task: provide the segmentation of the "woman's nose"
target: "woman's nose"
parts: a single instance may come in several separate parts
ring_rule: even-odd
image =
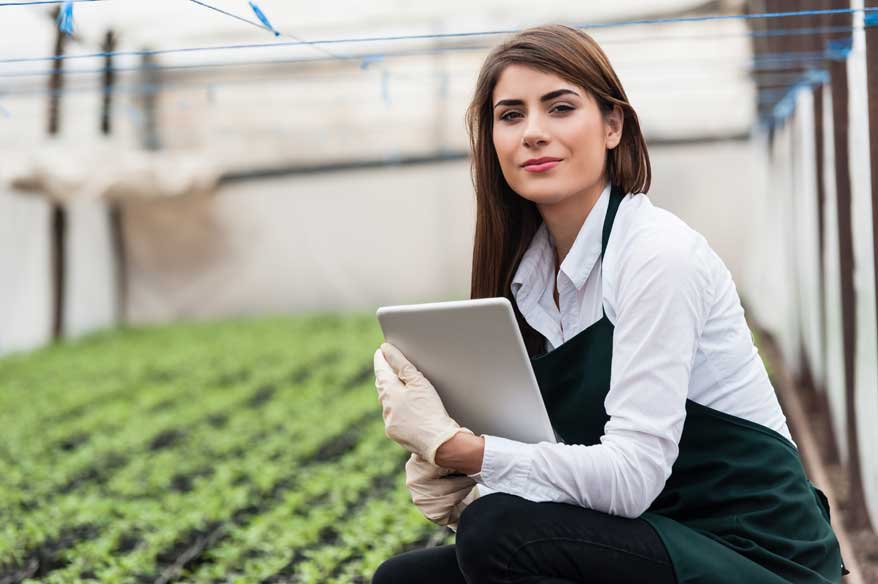
[[[528,119],[522,138],[523,144],[526,146],[535,146],[544,144],[548,142],[548,137],[542,126],[539,116],[531,116]]]

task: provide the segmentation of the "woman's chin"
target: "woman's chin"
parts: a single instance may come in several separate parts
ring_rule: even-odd
[[[547,205],[554,204],[561,201],[565,198],[563,194],[560,194],[558,189],[546,188],[544,187],[537,190],[530,189],[526,190],[518,191],[522,197],[538,205]]]

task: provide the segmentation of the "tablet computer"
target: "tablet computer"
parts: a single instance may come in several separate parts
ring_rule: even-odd
[[[376,314],[386,341],[396,346],[435,387],[449,415],[461,425],[478,434],[487,434],[530,443],[545,441],[557,442],[510,301],[503,297],[379,307]]]

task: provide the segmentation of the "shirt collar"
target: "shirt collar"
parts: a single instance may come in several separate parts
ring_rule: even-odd
[[[602,192],[579,231],[573,245],[560,266],[560,270],[565,273],[577,289],[582,288],[596,262],[601,252],[603,225],[608,206],[611,189],[609,182]]]
[[[608,206],[612,184],[608,183],[602,192],[579,231],[573,245],[560,266],[560,270],[565,273],[578,290],[582,287],[590,274],[601,251],[603,225]],[[538,229],[521,260],[511,283],[511,290],[520,307],[535,291],[543,292],[548,287],[554,287],[554,243],[547,227],[543,221]]]

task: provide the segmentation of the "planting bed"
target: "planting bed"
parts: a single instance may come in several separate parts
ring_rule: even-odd
[[[406,452],[385,437],[372,374],[372,354],[383,339],[372,315],[321,315],[139,328],[95,334],[79,341],[0,359],[0,584],[24,582],[249,582],[365,582],[384,557],[415,547],[453,541],[453,534],[426,521],[412,505],[403,481]]]

